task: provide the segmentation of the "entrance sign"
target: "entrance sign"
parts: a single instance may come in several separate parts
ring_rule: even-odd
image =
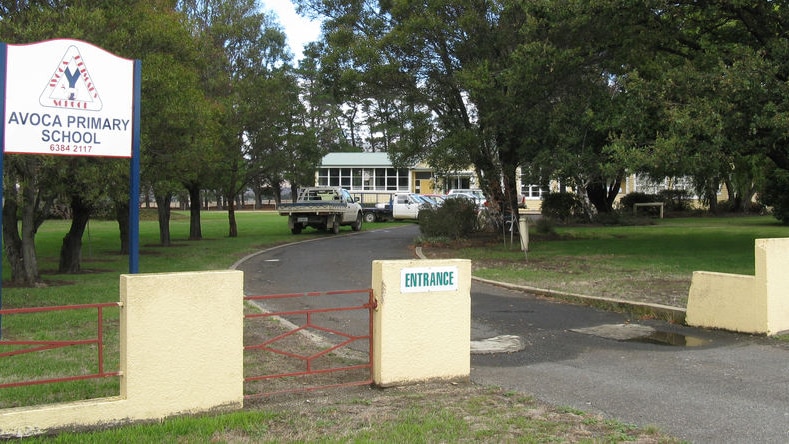
[[[4,152],[10,153],[45,154],[81,156],[132,157],[134,94],[134,60],[121,58],[89,43],[74,40],[60,39],[24,45],[7,45],[4,115]]]
[[[401,281],[400,289],[401,293],[431,292],[440,291],[456,291],[458,288],[459,275],[458,277],[458,267],[452,266],[439,266],[436,267],[403,268],[401,271],[400,283]]]

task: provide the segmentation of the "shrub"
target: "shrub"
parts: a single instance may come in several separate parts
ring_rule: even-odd
[[[544,217],[540,217],[542,218],[537,219],[535,226],[536,231],[538,234],[549,235],[555,235],[556,233],[555,226],[553,222],[550,218]]]
[[[736,205],[735,206],[735,202],[728,200],[723,200],[717,202],[717,207],[720,212],[730,213],[734,213],[741,212],[749,214],[765,214],[766,210],[764,204],[760,202],[748,202],[744,210]]]
[[[467,237],[477,229],[477,217],[478,209],[476,203],[470,200],[459,198],[446,199],[441,207],[420,209],[418,221],[420,226],[420,230],[423,235],[430,238],[441,237],[446,237],[452,239],[457,239]]]
[[[657,195],[640,192],[632,192],[627,194],[620,199],[620,205],[622,209],[632,211],[634,204],[639,203],[644,203],[661,202]]]
[[[541,214],[545,217],[565,223],[569,221],[583,216],[583,206],[580,200],[575,194],[566,192],[559,192],[557,193],[550,193],[544,196],[541,208]]]
[[[690,209],[690,193],[686,190],[661,190],[658,194],[658,200],[664,202],[666,211],[686,211]]]
[[[767,174],[762,192],[759,199],[762,204],[772,207],[772,212],[773,216],[784,224],[789,226],[789,171],[775,168]]]
[[[624,219],[621,213],[617,211],[613,211],[606,213],[599,213],[594,216],[593,222],[604,225],[624,225]]]

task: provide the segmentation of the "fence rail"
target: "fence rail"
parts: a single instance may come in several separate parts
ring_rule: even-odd
[[[0,361],[15,356],[69,347],[85,345],[91,346],[95,344],[97,351],[97,371],[92,373],[32,380],[17,381],[8,383],[0,383],[0,389],[15,387],[102,378],[120,376],[120,371],[106,371],[104,360],[104,308],[120,307],[121,303],[116,302],[112,303],[104,303],[22,308],[0,310],[0,316],[6,321],[8,315],[20,315],[49,312],[96,309],[96,336],[91,338],[74,340],[15,340],[7,338],[8,334],[6,331],[0,341]],[[4,326],[8,324],[4,322]]]
[[[266,373],[248,376],[243,380],[247,383],[276,380],[292,380],[297,378],[340,373],[346,375],[356,375],[359,370],[364,371],[363,376],[355,376],[331,377],[318,383],[306,384],[277,385],[278,389],[269,388],[244,396],[247,398],[284,393],[297,392],[368,384],[372,384],[372,358],[373,354],[372,339],[373,328],[372,311],[375,307],[372,289],[347,290],[252,296],[246,296],[245,300],[258,302],[288,299],[325,297],[349,295],[365,295],[366,301],[360,304],[328,307],[287,309],[247,314],[244,319],[250,320],[264,318],[288,318],[294,327],[283,332],[281,326],[278,333],[258,343],[244,345],[245,352],[262,352],[274,357],[268,361],[270,365],[263,364]],[[325,319],[320,317],[350,311],[366,311],[366,331],[362,334],[355,334],[321,324]],[[327,359],[330,355],[355,343],[367,342],[366,356],[363,362],[348,363],[338,359]],[[323,339],[329,336],[331,340],[311,340],[313,347],[299,346],[286,342],[296,336],[310,333],[318,335]],[[298,368],[292,371],[283,371],[284,365],[270,364],[280,358],[292,360]],[[328,360],[332,363],[327,366],[323,361]],[[295,319],[300,319],[300,325],[296,325]]]

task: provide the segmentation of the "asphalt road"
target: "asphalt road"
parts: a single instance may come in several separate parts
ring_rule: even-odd
[[[500,335],[518,335],[525,341],[525,348],[519,352],[475,355],[471,357],[471,379],[478,384],[493,385],[530,394],[549,403],[601,414],[608,418],[642,426],[654,425],[662,431],[693,443],[789,443],[789,346],[767,338],[671,325],[663,322],[628,319],[625,315],[560,302],[497,286],[475,282],[472,286],[472,341]],[[236,268],[245,271],[245,294],[265,294],[370,287],[372,260],[414,258],[411,242],[419,233],[416,225],[403,228],[368,231],[352,234],[344,229],[339,236],[328,235],[320,240],[293,244],[259,253],[240,262]],[[631,340],[612,339],[611,332],[649,327],[656,333]],[[338,318],[338,322],[357,324],[357,320]]]

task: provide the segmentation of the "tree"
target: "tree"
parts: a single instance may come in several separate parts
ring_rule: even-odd
[[[327,18],[324,24],[326,43],[319,63],[323,81],[332,85],[335,99],[347,110],[359,110],[358,104],[368,104],[366,108],[379,116],[379,123],[371,127],[384,129],[386,149],[396,165],[425,160],[439,170],[465,169],[471,164],[475,166],[484,188],[489,190],[498,188],[499,169],[497,147],[481,128],[466,85],[459,74],[467,57],[474,53],[469,49],[485,37],[474,34],[478,29],[462,28],[462,17],[475,24],[490,11],[473,9],[466,3],[455,5],[436,3],[391,2],[383,4],[361,1],[341,5],[309,1],[299,2],[302,10],[310,10]]]
[[[215,158],[214,143],[216,130],[214,108],[206,98],[201,81],[200,63],[202,59],[198,47],[199,41],[193,36],[184,16],[169,8],[164,15],[147,10],[140,11],[144,19],[135,32],[137,39],[133,46],[142,53],[143,78],[142,105],[142,169],[143,181],[151,184],[157,204],[160,235],[160,243],[164,246],[172,244],[169,228],[170,204],[175,194],[185,187],[190,193],[190,239],[201,239],[199,215],[200,200],[199,193],[200,186]]]
[[[220,1],[216,0],[184,0],[179,2],[179,8],[189,16],[193,34],[202,44],[203,59],[211,61],[202,67],[201,78],[206,97],[211,101],[217,124],[217,137],[213,140],[217,153],[215,171],[228,208],[229,236],[234,237],[239,235],[235,221],[235,198],[251,181],[253,167],[247,154],[251,147],[246,126],[255,110],[248,105],[259,96],[260,91],[255,88],[258,77],[267,78],[290,59],[286,51],[284,33],[260,11],[259,5],[253,0]]]
[[[714,192],[722,182],[732,183],[734,171],[740,183],[758,183],[763,169],[731,168],[745,158],[769,158],[780,170],[789,168],[788,120],[789,89],[787,85],[789,70],[785,62],[789,47],[784,37],[789,29],[789,11],[785,2],[744,3],[716,0],[707,2],[680,1],[652,8],[656,29],[650,36],[644,52],[651,55],[651,60],[643,58],[634,67],[644,81],[631,83],[628,94],[649,97],[654,104],[662,109],[662,124],[655,122],[640,127],[652,127],[652,143],[635,135],[646,131],[623,128],[621,143],[613,147],[621,158],[628,159],[636,169],[654,175],[687,175],[693,177],[697,189],[714,204]],[[750,178],[741,177],[747,171],[753,172]]]
[[[275,189],[281,186],[285,181],[289,181],[292,187],[296,187],[300,184],[311,184],[314,180],[315,169],[326,152],[318,145],[313,127],[309,125],[309,117],[302,101],[299,80],[291,70],[283,69],[272,73],[266,77],[259,76],[255,82],[259,94],[249,102],[250,110],[246,130],[249,146],[246,156],[252,165],[250,174],[263,179]]]
[[[58,273],[78,273],[81,269],[82,237],[90,218],[101,203],[109,200],[107,191],[113,183],[110,172],[116,169],[115,165],[121,162],[114,159],[104,159],[84,157],[70,157],[58,163],[67,167],[47,176],[46,182],[46,188],[58,194],[63,202],[68,202],[70,208],[71,222],[69,230],[63,239],[60,254],[58,269]],[[119,187],[124,190],[129,187]]]
[[[6,156],[4,176],[3,231],[4,250],[11,266],[12,281],[18,285],[41,285],[35,246],[35,234],[48,215],[56,197],[55,193],[45,182],[64,169],[64,158],[28,156]],[[102,28],[105,21],[104,10],[90,8],[85,5],[73,5],[66,1],[56,2],[3,4],[4,15],[0,21],[0,36],[5,43],[26,43],[49,39],[62,33],[79,38],[89,35],[88,28],[83,26],[87,20],[95,27]]]
[[[620,93],[611,83],[622,70],[626,54],[617,47],[633,36],[616,16],[621,13],[621,2],[572,3],[560,2],[439,2],[418,3],[398,1],[383,4],[361,1],[341,5],[305,0],[299,6],[325,16],[326,46],[320,65],[325,79],[335,85],[337,97],[354,110],[353,103],[364,97],[378,125],[372,127],[385,129],[385,148],[396,163],[425,160],[439,172],[474,167],[490,202],[503,211],[514,211],[517,205],[516,172],[519,166],[531,165],[552,173],[575,178],[578,186],[599,211],[610,211],[624,170],[623,164],[606,152],[613,119],[605,119],[606,113],[619,110],[613,97]],[[627,17],[644,19],[643,7],[632,6]],[[556,166],[556,157],[572,161]],[[347,79],[354,79],[353,88],[347,85]]]
[[[41,186],[39,182],[47,174],[43,172],[54,164],[53,159],[42,156],[24,155],[8,155],[4,163],[4,187],[3,220],[3,245],[11,270],[11,279],[14,284],[26,286],[42,285],[39,271],[35,243],[35,236],[38,229],[44,222],[54,201],[54,196],[47,193],[46,188]]]

